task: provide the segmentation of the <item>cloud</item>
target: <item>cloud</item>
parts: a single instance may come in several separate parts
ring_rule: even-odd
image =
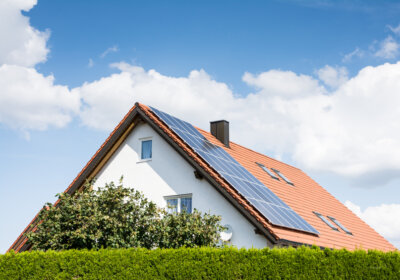
[[[80,114],[82,123],[93,128],[111,130],[136,101],[158,107],[208,130],[208,121],[223,118],[230,120],[233,140],[262,152],[268,153],[273,152],[272,156],[288,155],[300,166],[309,170],[328,171],[353,178],[364,175],[375,176],[389,175],[394,178],[400,175],[400,123],[396,121],[400,116],[400,62],[395,64],[385,64],[375,67],[366,67],[348,81],[344,71],[331,67],[325,67],[320,76],[324,83],[339,87],[335,89],[327,89],[319,79],[289,71],[273,70],[257,74],[245,73],[242,80],[255,90],[246,96],[236,94],[224,83],[216,81],[203,70],[192,70],[187,77],[169,77],[155,71],[123,63],[113,64],[120,72],[73,89],[71,93],[81,96],[84,105]],[[383,184],[378,180],[371,180],[371,184]],[[336,71],[336,76],[326,74]],[[385,170],[392,170],[388,174]]]
[[[342,62],[350,62],[355,56],[360,58],[365,56],[369,56],[386,59],[395,59],[399,54],[400,44],[392,35],[388,35],[384,40],[380,41],[376,40],[369,46],[369,50],[367,51],[362,50],[357,47],[355,50],[343,56]],[[389,25],[387,26],[392,33],[396,36],[400,36],[400,23],[397,27],[393,27]]]
[[[400,23],[397,27],[393,27],[389,25],[388,27],[394,34],[399,35],[400,35]]]
[[[365,52],[357,47],[355,50],[349,53],[344,55],[342,61],[343,62],[348,62],[352,60],[354,56],[355,57],[356,57],[360,58],[364,56],[365,54]]]
[[[100,56],[102,58],[106,57],[109,53],[117,52],[119,51],[118,46],[115,45],[105,50]]]
[[[379,49],[373,54],[376,56],[381,58],[392,59],[397,57],[399,53],[399,49],[400,45],[393,37],[389,35],[386,39],[381,42],[380,41]]]
[[[300,96],[304,96],[312,94],[321,93],[325,91],[324,88],[319,85],[318,81],[309,76],[305,75],[299,75],[291,71],[271,70],[270,71],[261,73],[258,75],[254,75],[250,73],[245,73],[242,79],[249,85],[259,89],[258,93],[267,96],[277,95],[278,96],[290,98],[295,98]]]
[[[79,96],[71,94],[66,86],[54,85],[54,76],[49,76],[45,77],[34,69],[13,65],[1,65],[0,70],[0,122],[13,128],[25,130],[42,130],[46,129],[50,126],[61,127],[67,124],[71,119],[71,113],[78,114],[80,102]]]
[[[21,14],[21,10],[28,11],[36,4],[36,0],[20,0],[16,1],[12,0],[4,0],[0,2],[0,36],[1,40],[0,49],[0,64],[10,64],[30,67],[38,63],[46,61],[49,50],[46,46],[46,43],[50,33],[49,31],[41,32],[29,25],[29,18]]]
[[[0,123],[16,129],[23,130],[26,136],[28,130],[44,130],[50,126],[57,127],[65,126],[79,110],[80,102],[79,96],[71,94],[66,86],[55,85],[53,75],[45,76],[39,73],[32,67],[39,63],[45,61],[49,50],[46,45],[49,35],[49,31],[43,32],[39,31],[29,25],[29,19],[21,14],[21,10],[28,11],[37,3],[33,0],[2,0],[0,4],[0,38],[3,38],[0,48]]]
[[[205,125],[208,120],[204,118],[204,109],[210,106],[210,110],[207,109],[211,116],[223,116],[217,112],[223,113],[232,108],[235,99],[231,91],[226,84],[215,82],[204,70],[196,71],[198,70],[191,71],[188,77],[170,77],[162,75],[154,70],[145,71],[143,68],[123,63],[116,63],[111,66],[120,70],[121,72],[90,83],[86,83],[80,87],[73,89],[72,93],[81,96],[84,104],[80,115],[83,123],[91,127],[108,130],[112,129],[115,125],[136,101],[162,108],[181,116],[181,117],[190,115],[191,119]],[[220,102],[223,99],[225,104],[219,104],[220,109],[213,112],[211,110],[216,102]]]
[[[375,206],[367,207],[363,212],[360,207],[350,201],[346,201],[345,205],[358,216],[362,219],[379,233],[390,241],[398,248],[400,248],[400,204],[383,204],[379,206]]]
[[[87,66],[88,68],[92,68],[94,66],[94,62],[93,59],[89,58],[88,65]]]
[[[35,69],[15,61],[0,64],[0,122],[14,128],[26,130],[64,126],[77,114],[84,125],[98,129],[111,130],[136,101],[152,105],[189,121],[207,130],[210,120],[225,118],[231,121],[232,140],[276,157],[289,156],[298,165],[309,170],[328,171],[353,178],[368,177],[368,182],[359,182],[362,186],[382,184],[400,176],[400,125],[397,121],[400,117],[400,63],[385,64],[374,67],[366,67],[349,80],[346,68],[326,66],[316,71],[317,77],[293,72],[274,69],[260,73],[245,73],[241,79],[253,90],[246,95],[238,95],[226,84],[215,80],[203,70],[193,70],[187,76],[173,77],[122,62],[111,65],[119,72],[70,90],[65,86],[55,84],[54,76],[43,76]],[[31,27],[27,18],[21,15],[20,10],[30,10],[36,1],[10,1],[14,12],[9,20],[19,21],[25,24],[25,30],[32,30],[31,34],[14,47],[22,50],[33,41],[42,41],[35,49],[42,56],[36,56],[35,63],[43,62],[48,51],[44,34]],[[12,27],[1,25],[3,34],[13,34]],[[2,51],[0,57],[10,57],[7,51]],[[105,52],[117,50],[116,45]]]
[[[336,88],[348,81],[348,72],[346,68],[344,67],[334,67],[327,65],[322,68],[316,71],[318,78],[331,88]]]

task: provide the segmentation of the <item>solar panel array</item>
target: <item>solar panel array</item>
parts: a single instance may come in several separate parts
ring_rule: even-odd
[[[241,194],[272,224],[315,234],[320,234],[310,225],[270,190],[257,179],[222,148],[213,144],[209,141],[195,128],[190,123],[183,121],[168,114],[160,111],[152,107],[150,107],[153,112],[199,155],[203,159]]]

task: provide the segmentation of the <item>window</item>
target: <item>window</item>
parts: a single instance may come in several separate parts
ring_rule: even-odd
[[[287,183],[291,185],[294,185],[292,182],[279,171],[275,169],[271,168],[276,174],[280,177]]]
[[[189,213],[192,213],[192,195],[190,194],[187,194],[183,195],[178,195],[165,197],[165,199],[167,203],[167,212],[170,213],[179,213],[183,211],[185,211]]]
[[[262,164],[258,163],[255,163],[258,165],[268,174],[274,179],[279,180],[279,178],[266,167]]]
[[[174,199],[167,199],[167,211],[170,213],[174,213],[178,212],[178,199],[176,198]]]
[[[332,229],[338,231],[338,228],[336,227],[328,220],[322,215],[320,213],[314,212],[313,213],[318,217]]]
[[[345,232],[350,235],[352,235],[352,233],[338,221],[334,218],[329,216],[327,217],[338,226]]]
[[[148,160],[152,158],[152,140],[146,139],[148,140],[141,140],[141,160]]]

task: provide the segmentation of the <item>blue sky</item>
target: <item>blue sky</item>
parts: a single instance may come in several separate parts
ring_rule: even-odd
[[[46,201],[54,201],[54,195],[66,188],[130,107],[137,101],[158,107],[206,129],[210,120],[225,118],[232,122],[232,140],[301,168],[340,200],[396,245],[400,246],[400,224],[393,221],[400,213],[400,156],[400,135],[397,131],[399,114],[400,67],[397,63],[400,49],[400,4],[389,1],[180,1],[84,1],[17,0],[0,3],[0,59],[0,219],[0,253],[6,250]]]

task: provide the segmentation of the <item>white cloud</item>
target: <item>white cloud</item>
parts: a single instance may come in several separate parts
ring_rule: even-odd
[[[275,95],[283,97],[291,98],[295,98],[300,96],[304,96],[312,94],[320,93],[324,92],[324,88],[319,85],[318,81],[309,76],[305,75],[299,75],[291,71],[271,70],[270,71],[261,73],[258,75],[254,75],[250,73],[245,73],[243,77],[243,81],[252,86],[259,89],[259,94],[272,97],[271,96]]]
[[[12,0],[4,0],[0,2],[0,36],[1,40],[0,47],[0,64],[11,64],[23,66],[33,66],[38,63],[45,61],[49,50],[46,46],[46,42],[49,36],[49,31],[41,32],[30,26],[28,17],[21,15],[21,10],[28,11],[36,4],[36,0],[20,0],[16,1]]]
[[[62,127],[68,123],[75,114],[79,114],[83,124],[99,129],[111,130],[136,101],[152,105],[189,121],[208,130],[208,121],[223,118],[231,121],[232,140],[263,152],[274,152],[273,156],[288,155],[303,168],[328,171],[351,177],[366,175],[378,177],[385,173],[386,181],[400,175],[400,125],[397,121],[400,117],[400,63],[363,68],[355,77],[348,79],[346,69],[326,66],[317,72],[319,79],[289,71],[273,70],[257,74],[245,73],[242,80],[255,90],[246,96],[235,95],[225,83],[216,81],[203,70],[192,70],[187,77],[169,77],[152,70],[147,71],[142,68],[123,63],[113,64],[120,72],[70,90],[66,86],[55,85],[53,76],[45,76],[17,61],[7,64],[2,61],[0,65],[0,122],[19,129],[45,129],[50,126]],[[30,35],[15,45],[14,49],[26,50],[22,47],[41,40],[39,55],[32,63],[43,62],[48,51],[46,47],[46,36],[31,27],[27,18],[21,15],[19,9],[30,10],[36,1],[9,1],[15,12],[7,16],[10,21],[22,22]],[[2,25],[2,34],[13,34],[13,28]],[[10,57],[8,51],[1,51],[0,57]],[[117,50],[116,45],[104,53]],[[83,105],[79,111],[81,101]]]
[[[115,125],[136,101],[162,108],[181,116],[189,116],[192,120],[206,124],[208,119],[204,118],[205,113],[204,109],[211,116],[222,116],[221,112],[226,112],[232,105],[235,100],[230,90],[226,84],[217,82],[211,79],[203,70],[191,72],[188,77],[175,78],[162,75],[154,70],[146,71],[143,68],[129,65],[124,63],[119,63],[112,66],[121,70],[121,73],[111,75],[91,83],[86,83],[80,87],[73,89],[73,93],[81,96],[85,105],[82,109],[81,116],[83,123],[94,128],[110,130]],[[222,100],[225,100],[224,104],[216,104]],[[217,110],[212,111],[212,107]]]
[[[305,166],[309,168],[326,170],[349,176],[359,176],[367,173],[372,174],[387,169],[400,170],[400,124],[396,121],[400,116],[400,97],[398,93],[400,89],[400,63],[365,68],[334,92],[321,105],[320,97],[316,96],[311,100],[302,105],[303,113],[295,113],[294,117],[301,120],[301,128],[297,136],[298,141],[293,152],[294,158]],[[322,106],[326,106],[330,110],[322,110]],[[308,111],[304,110],[308,107]]]
[[[346,68],[344,67],[334,67],[327,65],[322,68],[316,71],[318,78],[331,88],[336,88],[348,81],[348,72]]]
[[[360,207],[350,201],[346,201],[345,205],[352,211],[362,219],[379,233],[390,241],[398,248],[400,248],[400,204],[383,204],[379,206],[375,206],[367,207],[363,212]]]
[[[102,58],[106,57],[109,53],[117,52],[119,51],[118,46],[115,45],[105,50],[100,56]]]
[[[389,25],[388,28],[389,26],[389,28],[394,34],[399,35],[400,35],[400,23],[397,27],[393,27]]]
[[[366,53],[362,50],[361,50],[357,47],[355,50],[349,53],[344,55],[342,61],[343,62],[348,62],[352,60],[354,56],[355,57],[359,57],[360,58],[364,56],[365,54]]]
[[[120,72],[74,89],[73,93],[81,96],[85,105],[81,113],[82,123],[92,127],[109,130],[114,127],[136,100],[162,109],[208,130],[208,121],[225,117],[230,121],[233,140],[263,152],[274,151],[274,156],[282,154],[290,155],[303,168],[335,172],[342,175],[353,177],[368,174],[378,174],[385,170],[392,170],[391,176],[396,177],[400,170],[400,123],[395,120],[400,119],[400,63],[387,64],[362,69],[356,76],[346,81],[343,77],[340,82],[333,83],[334,79],[324,78],[326,83],[341,84],[339,88],[330,91],[323,86],[320,81],[310,76],[297,74],[289,71],[273,70],[256,75],[248,73],[244,74],[243,79],[248,85],[255,88],[254,92],[245,96],[236,96],[225,83],[215,81],[203,70],[193,71],[186,77],[169,77],[152,70],[146,71],[142,68],[123,63],[115,64]]]
[[[89,58],[88,65],[87,64],[88,68],[92,68],[94,66],[94,62],[93,59]]]
[[[54,76],[49,76],[45,77],[34,69],[13,65],[2,65],[0,68],[0,122],[17,129],[30,130],[42,130],[46,129],[50,126],[61,127],[68,123],[71,119],[71,113],[78,113],[80,103],[79,96],[71,94],[66,86],[54,85]]]
[[[29,19],[21,14],[21,10],[28,11],[36,4],[36,0],[2,0],[0,4],[0,38],[2,38],[0,45],[0,122],[10,127],[23,130],[26,134],[28,130],[41,130],[46,129],[50,126],[61,127],[67,124],[71,119],[73,114],[78,113],[80,104],[79,96],[71,94],[66,86],[55,85],[53,76],[45,76],[39,73],[32,67],[38,63],[44,62],[49,51],[46,44],[50,32],[40,32],[29,25]]]
[[[397,57],[399,53],[400,44],[391,36],[389,36],[386,38],[380,43],[379,48],[374,54],[375,56],[388,59],[392,59]]]

